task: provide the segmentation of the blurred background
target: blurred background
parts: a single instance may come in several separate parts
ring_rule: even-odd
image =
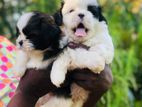
[[[99,1],[103,8],[103,13],[106,18],[108,22],[110,33],[112,35],[114,46],[115,44],[115,57],[113,62],[111,66],[112,66],[112,70],[114,78],[113,86],[112,87],[104,96],[99,103],[99,107],[142,107],[142,0],[99,0]],[[15,30],[16,22],[19,17],[23,12],[36,10],[49,13],[52,14],[60,7],[60,0],[0,0],[0,35],[4,35],[6,37],[11,41],[14,43],[15,41]]]

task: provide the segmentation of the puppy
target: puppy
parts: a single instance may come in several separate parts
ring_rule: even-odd
[[[16,41],[17,46],[18,50],[17,49],[16,63],[13,69],[16,76],[22,77],[27,69],[30,68],[43,69],[47,67],[55,58],[58,53],[60,52],[59,43],[61,35],[61,31],[59,27],[56,25],[53,17],[46,14],[41,13],[37,12],[32,12],[24,14],[23,14],[18,21],[17,26],[17,35],[18,37]]]
[[[18,21],[17,26],[17,35],[18,37],[16,41],[17,46],[18,50],[17,49],[16,63],[13,69],[13,72],[14,70],[16,76],[21,77],[23,76],[27,68],[28,69],[29,68],[44,69],[55,60],[57,55],[62,51],[63,46],[65,46],[65,42],[62,42],[61,39],[63,35],[62,32],[55,22],[54,17],[50,16],[49,15],[37,12],[32,12],[22,15]],[[67,107],[71,107],[70,104],[65,102],[71,101],[70,96],[70,84],[66,87],[57,89],[53,92],[47,93],[46,97],[47,96],[49,96],[50,99],[49,100],[47,106],[52,107],[63,107],[65,104]],[[44,101],[44,97],[42,97],[41,100],[42,103]]]
[[[99,73],[104,70],[105,64],[109,64],[112,62],[114,54],[114,49],[113,45],[112,40],[109,33],[108,28],[106,21],[101,12],[101,9],[97,2],[97,0],[73,0],[75,1],[69,0],[64,0],[63,6],[60,13],[56,14],[59,24],[62,24],[63,21],[62,29],[66,36],[66,38],[69,44],[67,48],[60,54],[53,64],[51,72],[51,79],[52,83],[56,85],[58,87],[60,87],[62,83],[64,83],[66,76],[68,70],[72,70],[76,68],[82,68],[80,69],[86,68],[90,69],[90,70],[95,73]],[[75,84],[74,83],[71,87],[71,93],[72,97],[69,103],[70,103],[71,106],[65,106],[68,107],[81,107],[87,99],[89,92],[83,89]]]

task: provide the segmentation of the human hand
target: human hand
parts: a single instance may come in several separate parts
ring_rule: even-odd
[[[87,69],[82,69],[84,70],[77,69],[71,72],[73,73],[70,74],[73,81],[83,88],[89,91],[90,91],[90,93],[89,97],[84,105],[84,107],[95,107],[97,102],[98,102],[103,95],[103,94],[107,92],[107,90],[111,87],[113,79],[110,67],[107,65],[106,65],[104,70],[99,74],[95,74],[91,72],[91,71]]]

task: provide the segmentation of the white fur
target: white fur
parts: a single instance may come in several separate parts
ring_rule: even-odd
[[[71,107],[73,103],[71,99],[67,99],[58,97],[54,96],[56,97],[53,97],[45,104],[40,107]]]
[[[81,100],[76,103],[74,103],[71,99],[65,98],[67,99],[60,97],[55,97],[57,96],[53,97],[46,103],[45,104],[40,106],[41,107],[82,107],[83,102]]]
[[[16,41],[16,44],[18,48],[23,48],[21,49],[27,51],[34,49],[33,48],[33,44],[27,39],[26,38],[26,37],[23,32],[23,30],[26,26],[28,23],[30,19],[34,14],[35,13],[30,12],[28,13],[26,13],[22,15],[19,19],[17,23],[17,27],[18,29],[20,34],[19,35]],[[23,41],[23,46],[21,47],[19,44],[20,41]]]
[[[18,29],[19,27],[19,29],[21,33],[23,29],[27,24],[30,19],[34,14],[33,12],[28,12],[30,13],[25,13],[25,14],[21,16],[17,24]]]
[[[69,8],[75,5],[78,6],[80,3],[82,5],[83,3],[84,6],[92,4],[98,6],[98,4],[97,0],[81,0],[81,3],[80,0],[74,0],[74,2],[71,0],[62,0],[66,3],[65,4],[69,6],[68,8]]]
[[[63,8],[62,11],[63,16],[64,30],[66,34],[66,36],[70,36],[68,37],[70,41],[80,42],[81,41],[85,41],[92,37],[92,33],[94,37],[94,35],[96,31],[95,30],[97,24],[99,23],[97,19],[94,18],[92,13],[87,10],[87,6],[89,5],[93,5],[97,6],[98,5],[96,0],[74,0],[72,3],[72,0],[66,0]],[[78,38],[74,36],[74,32],[71,30],[76,27],[77,27],[80,22],[82,22],[85,26],[85,27],[89,29],[88,35],[86,37],[82,38]],[[79,14],[84,14],[85,16],[83,20],[78,17]],[[74,10],[74,11],[70,13],[70,10]]]
[[[52,58],[48,60],[43,61],[43,55],[42,51],[31,51],[27,52],[22,50],[17,50],[16,62],[14,67],[13,68],[14,74],[19,77],[22,77],[24,74],[26,70],[26,69],[30,68],[43,69],[47,67],[54,59],[55,58]]]
[[[22,77],[24,74],[27,68],[26,63],[27,65],[28,59],[29,59],[27,55],[24,51],[20,50],[17,50],[16,55],[16,62],[13,68],[14,74],[19,77]]]

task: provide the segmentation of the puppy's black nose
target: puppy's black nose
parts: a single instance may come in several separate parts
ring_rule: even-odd
[[[23,45],[23,41],[20,41],[19,44],[21,47]]]
[[[82,14],[77,15],[82,19],[82,18],[86,15]]]

